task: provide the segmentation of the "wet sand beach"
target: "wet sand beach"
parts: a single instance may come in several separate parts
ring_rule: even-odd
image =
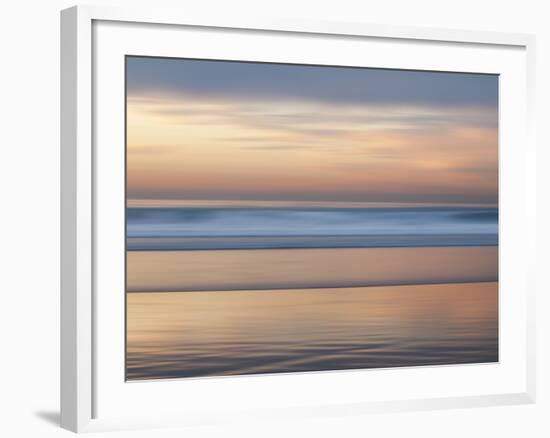
[[[272,291],[131,293],[127,294],[127,379],[132,380],[243,374],[314,371],[327,370],[491,362],[498,361],[498,282],[469,283]]]

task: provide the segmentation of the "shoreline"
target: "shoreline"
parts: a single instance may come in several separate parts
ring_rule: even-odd
[[[391,235],[322,235],[300,236],[203,236],[181,237],[126,237],[126,251],[193,251],[254,250],[317,249],[387,248],[434,247],[457,247],[498,246],[498,236],[493,234],[471,234],[451,235],[447,234],[413,235],[404,235],[395,234]]]
[[[185,294],[200,293],[213,293],[236,292],[315,292],[337,290],[343,290],[350,291],[362,289],[377,288],[405,287],[430,286],[461,285],[465,285],[489,283],[498,283],[498,279],[490,279],[486,280],[458,281],[434,282],[402,283],[391,283],[362,285],[336,286],[320,286],[304,288],[287,288],[283,287],[277,288],[270,287],[260,288],[241,289],[203,290],[142,290],[126,291],[127,294],[174,294],[181,293]]]

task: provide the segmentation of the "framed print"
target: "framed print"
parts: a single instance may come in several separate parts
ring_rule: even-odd
[[[534,149],[530,131],[534,42],[532,36],[349,24],[197,17],[77,6],[62,12],[62,426],[74,431],[199,424],[245,417],[302,416],[534,402],[534,294],[531,270],[534,239]]]

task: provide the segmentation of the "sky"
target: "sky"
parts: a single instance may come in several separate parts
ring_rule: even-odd
[[[441,203],[449,204],[470,203],[495,204],[498,199],[498,77],[494,75],[220,61],[190,60],[171,58],[127,57],[127,199],[132,200],[192,200]]]

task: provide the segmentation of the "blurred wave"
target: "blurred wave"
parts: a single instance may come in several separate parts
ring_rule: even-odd
[[[498,208],[464,207],[357,208],[311,208],[304,207],[282,208],[256,207],[199,207],[195,208],[127,208],[127,244],[129,250],[194,249],[291,248],[416,246],[494,245],[498,243]]]

